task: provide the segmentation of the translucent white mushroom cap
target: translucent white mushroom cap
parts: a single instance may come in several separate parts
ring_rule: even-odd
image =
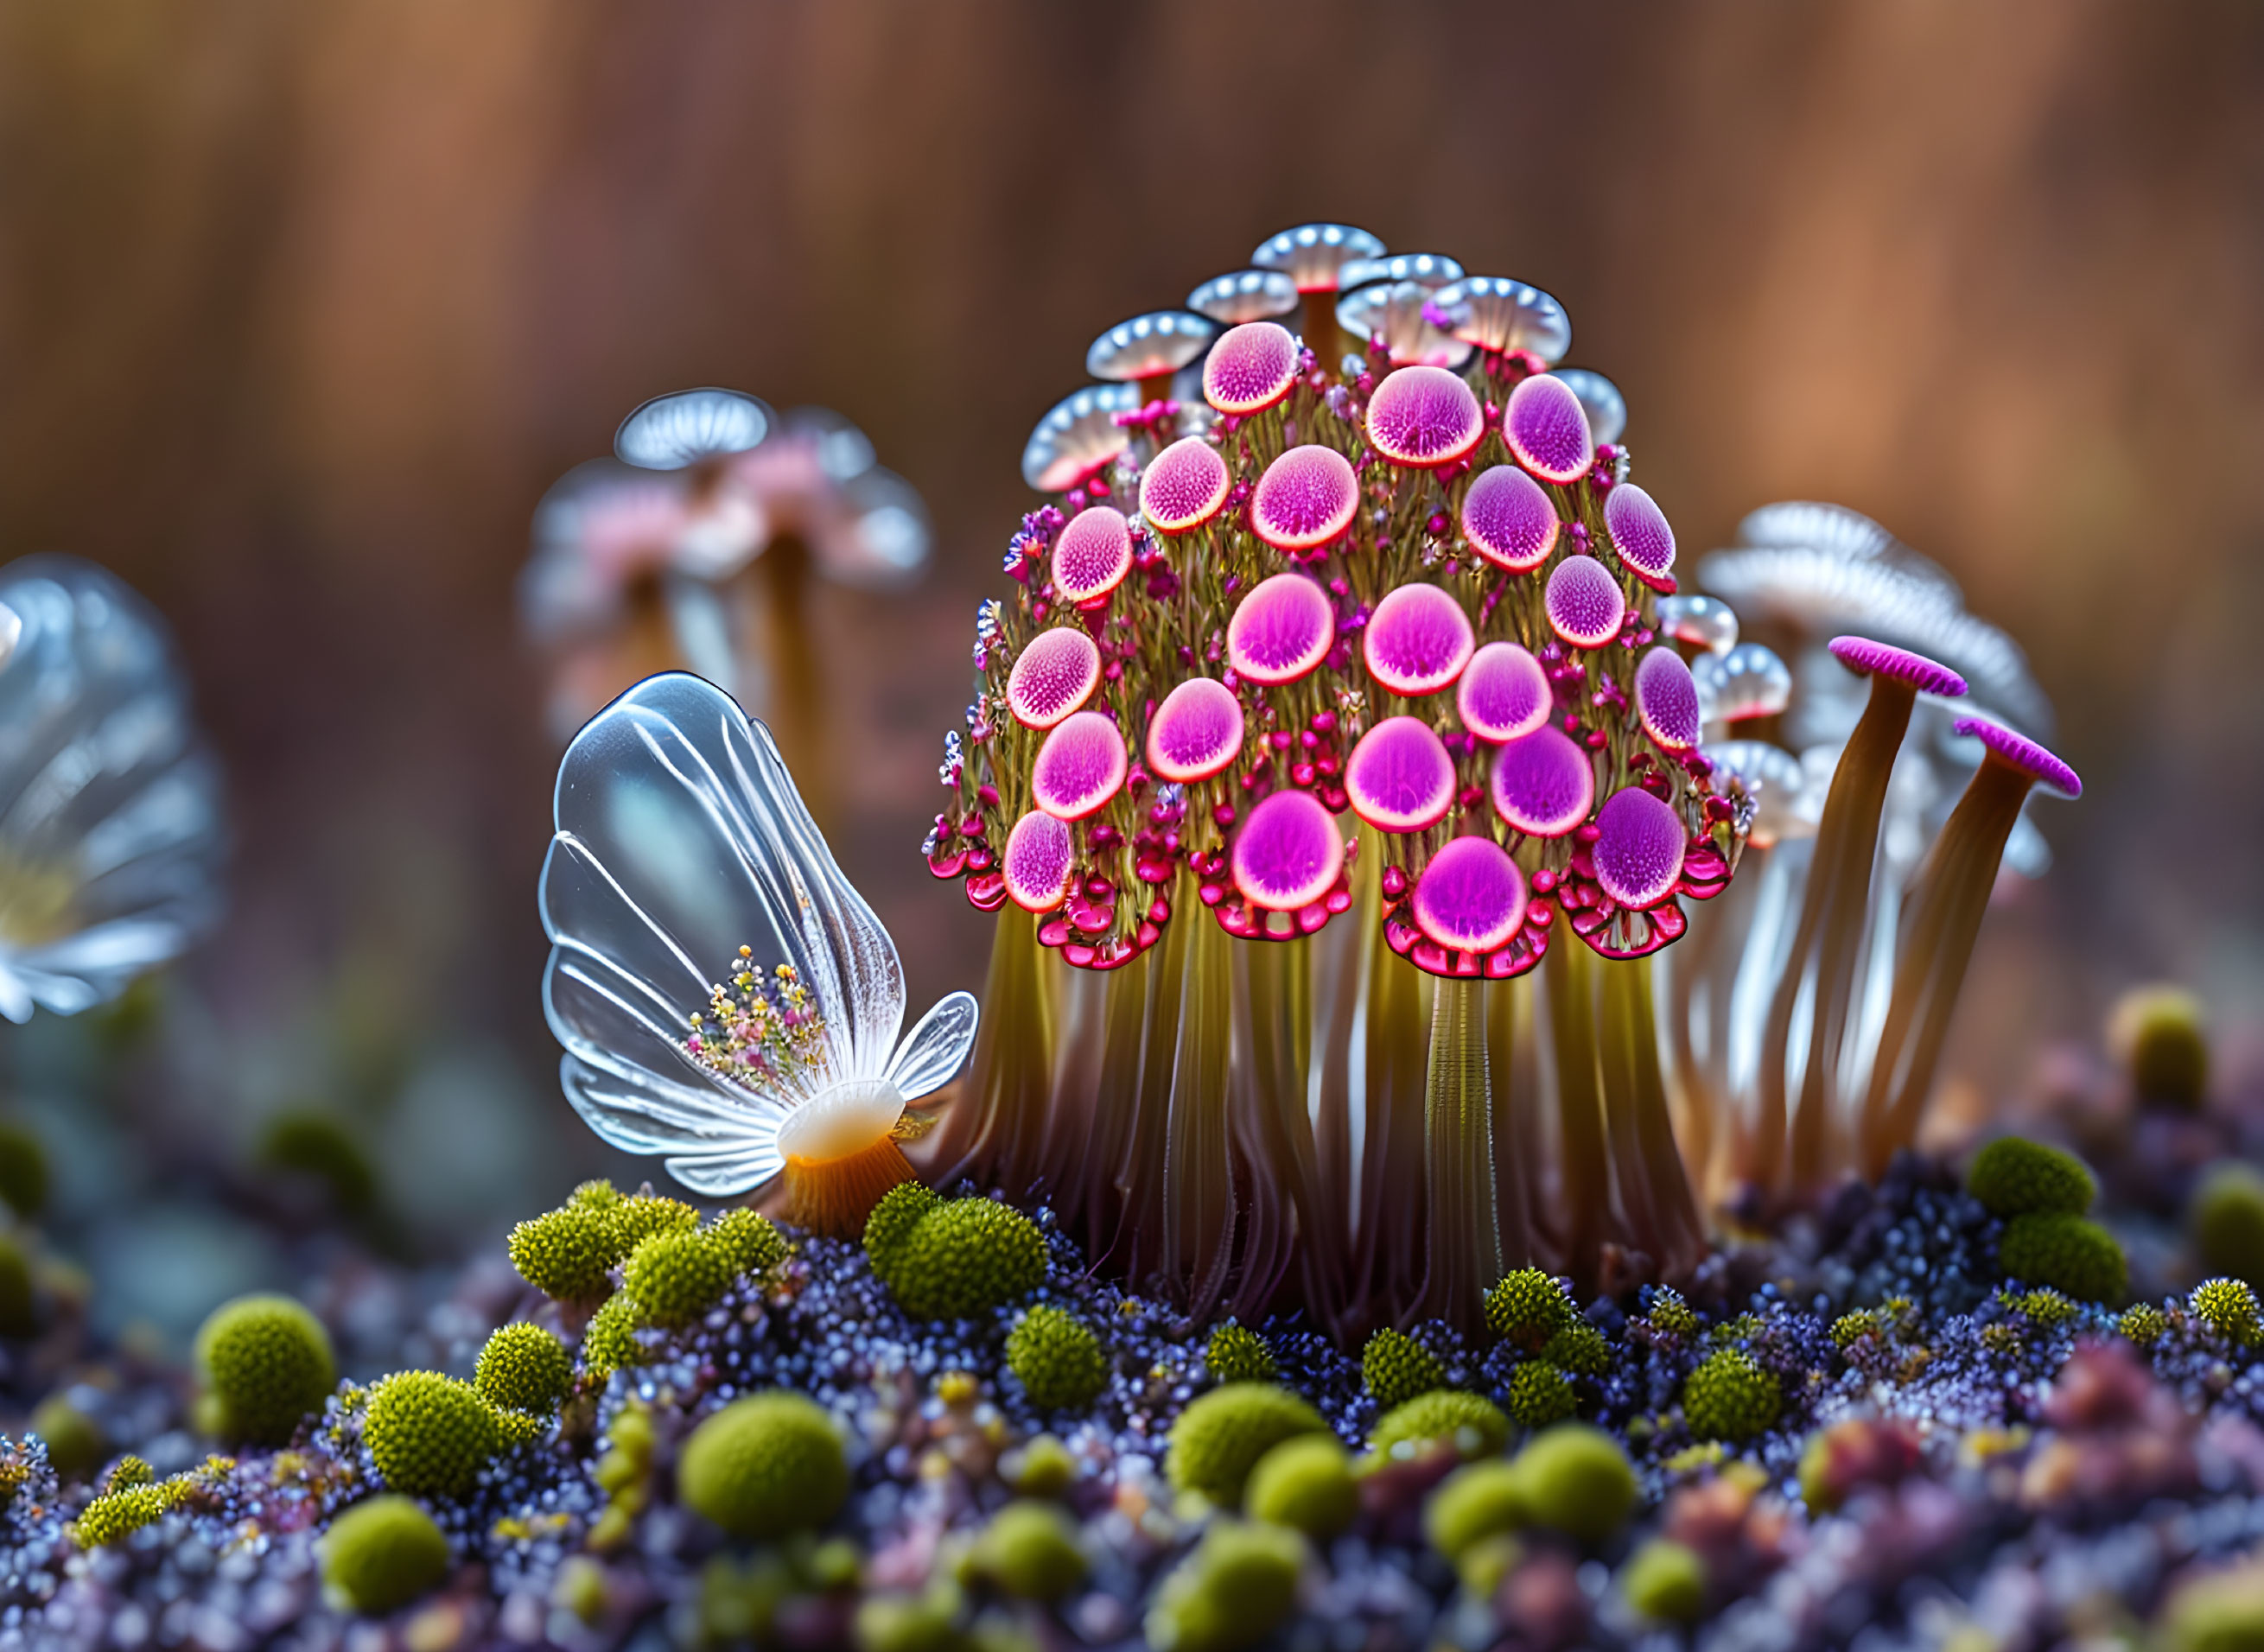
[[[1041,492],[1062,492],[1107,465],[1129,446],[1129,433],[1114,421],[1117,414],[1138,410],[1140,395],[1131,384],[1109,383],[1084,387],[1060,402],[1040,420],[1025,446],[1020,467],[1027,485]]]
[[[1382,242],[1369,232],[1351,226],[1332,223],[1310,223],[1280,232],[1260,243],[1252,255],[1251,264],[1259,269],[1279,271],[1289,276],[1299,292],[1337,291],[1340,269],[1353,260],[1379,257],[1386,251]]]
[[[1435,324],[1429,311],[1433,289],[1412,279],[1370,283],[1346,293],[1337,301],[1338,323],[1354,337],[1381,343],[1394,365],[1422,365],[1458,369],[1474,351],[1475,345]]]
[[[1131,381],[1179,370],[1201,357],[1220,329],[1215,322],[1194,312],[1165,310],[1149,313],[1115,324],[1100,334],[1088,349],[1085,366],[1092,377],[1114,381]]]
[[[1507,278],[1477,276],[1450,282],[1438,289],[1434,302],[1439,312],[1452,318],[1457,335],[1476,346],[1498,352],[1523,351],[1552,366],[1568,351],[1571,336],[1569,320],[1559,301],[1535,286]]]
[[[777,425],[777,417],[768,404],[742,392],[707,387],[652,397],[632,411],[616,431],[614,451],[622,461],[649,470],[682,469],[707,459],[744,452],[759,445]]]
[[[1296,284],[1280,270],[1249,269],[1218,276],[1199,285],[1188,294],[1187,308],[1226,327],[1288,315],[1299,308]]]
[[[1593,439],[1600,445],[1617,443],[1625,435],[1629,410],[1622,395],[1613,381],[1601,373],[1585,368],[1559,368],[1554,373],[1570,388],[1587,415]]]

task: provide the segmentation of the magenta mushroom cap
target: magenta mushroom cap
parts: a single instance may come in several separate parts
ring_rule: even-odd
[[[1350,460],[1330,447],[1307,444],[1284,451],[1269,464],[1252,493],[1250,510],[1253,531],[1269,545],[1285,551],[1308,551],[1333,540],[1348,528],[1358,508],[1361,491]]]
[[[1165,780],[1184,784],[1201,781],[1223,772],[1235,762],[1244,735],[1244,714],[1235,693],[1216,679],[1195,677],[1178,685],[1165,696],[1152,716],[1145,744],[1148,768]]]
[[[1495,952],[1513,939],[1526,918],[1528,899],[1525,876],[1507,851],[1489,837],[1462,836],[1450,840],[1431,857],[1414,886],[1411,905],[1416,924],[1428,938],[1445,947],[1477,954]]]
[[[1293,788],[1274,792],[1258,803],[1240,826],[1230,853],[1230,872],[1237,888],[1252,905],[1274,911],[1297,911],[1317,902],[1334,887],[1342,871],[1345,847],[1333,815],[1309,793]]]
[[[1483,742],[1498,744],[1530,734],[1546,723],[1553,707],[1553,692],[1544,668],[1535,656],[1518,643],[1493,641],[1477,649],[1457,684],[1457,711],[1465,728]]]
[[[1225,460],[1202,437],[1191,435],[1170,445],[1154,457],[1142,477],[1139,497],[1142,511],[1157,531],[1171,535],[1188,532],[1209,520],[1223,504],[1231,486],[1231,476]]]
[[[1260,582],[1245,594],[1227,625],[1227,647],[1230,663],[1240,676],[1264,685],[1274,686],[1297,680],[1320,666],[1335,640],[1335,616],[1327,596],[1315,582],[1296,572],[1284,572]]]
[[[1031,639],[1016,659],[1008,675],[1007,697],[1012,715],[1026,727],[1038,730],[1050,729],[1084,706],[1099,685],[1101,670],[1099,651],[1092,638],[1078,626],[1063,626],[1049,628]]]
[[[1618,635],[1626,614],[1625,598],[1618,581],[1599,559],[1587,555],[1572,555],[1562,562],[1549,576],[1543,597],[1549,624],[1561,640],[1571,647],[1590,649],[1602,648]]]
[[[1516,830],[1533,837],[1558,837],[1571,833],[1586,822],[1594,801],[1595,779],[1592,760],[1584,748],[1556,725],[1545,723],[1533,732],[1505,743],[1498,750],[1491,779],[1491,797],[1498,813]]]
[[[1562,522],[1546,490],[1524,470],[1507,464],[1488,467],[1472,480],[1464,496],[1461,514],[1462,530],[1471,547],[1484,559],[1513,573],[1531,572],[1545,562],[1556,545]]]
[[[1352,809],[1363,821],[1381,832],[1404,833],[1424,830],[1443,820],[1454,802],[1457,788],[1454,763],[1439,735],[1417,717],[1399,715],[1382,719],[1364,734],[1346,760],[1343,779]]]
[[[1845,635],[1834,638],[1828,646],[1831,653],[1850,670],[1865,676],[1880,676],[1908,685],[1919,692],[1959,698],[1967,692],[1968,684],[1959,673],[1924,656],[1887,643],[1859,636]]]
[[[1223,414],[1247,416],[1274,405],[1287,396],[1295,383],[1301,347],[1290,330],[1271,321],[1252,321],[1229,329],[1215,344],[1202,367],[1204,396],[1212,408]]]
[[[1484,434],[1484,413],[1474,393],[1460,376],[1440,366],[1419,365],[1402,367],[1388,374],[1375,389],[1366,411],[1368,441],[1387,460],[1412,468],[1435,468],[1460,460],[1476,447]]]
[[[1688,840],[1681,819],[1667,803],[1638,786],[1627,786],[1612,794],[1597,815],[1597,837],[1590,851],[1596,883],[1610,899],[1622,907],[1641,910],[1658,905],[1673,893],[1682,871]]]
[[[1107,505],[1092,505],[1081,511],[1060,530],[1052,555],[1052,583],[1058,596],[1074,605],[1096,601],[1112,592],[1129,573],[1133,553],[1128,521],[1122,513]]]
[[[1461,605],[1440,586],[1419,583],[1395,587],[1377,603],[1363,632],[1363,656],[1370,674],[1392,692],[1407,698],[1435,692],[1453,684],[1469,663],[1476,646],[1472,627]]]
[[[1585,475],[1594,463],[1593,442],[1585,409],[1574,392],[1552,373],[1529,375],[1513,388],[1503,413],[1503,436],[1513,455],[1524,467],[1549,482],[1567,484]]]
[[[1664,513],[1645,490],[1629,482],[1613,488],[1605,501],[1604,518],[1612,546],[1622,564],[1644,583],[1658,589],[1670,574],[1675,561],[1675,538]]]
[[[1042,743],[1032,770],[1033,795],[1039,808],[1064,821],[1080,820],[1105,807],[1122,788],[1129,766],[1122,736],[1108,716],[1095,711],[1078,711],[1056,726]]]
[[[1980,740],[1991,756],[2027,775],[2048,789],[2071,800],[2081,797],[2082,781],[2071,765],[2034,740],[1992,720],[1976,717],[1957,718],[1953,726],[1956,733]]]
[[[1010,831],[1000,864],[1007,894],[1016,905],[1034,913],[1050,912],[1067,898],[1074,862],[1073,836],[1069,824],[1054,815],[1034,808],[1020,816]]]
[[[1679,754],[1694,750],[1699,743],[1702,721],[1696,685],[1690,669],[1672,648],[1658,647],[1645,651],[1634,674],[1634,697],[1639,721],[1654,743],[1668,752]]]

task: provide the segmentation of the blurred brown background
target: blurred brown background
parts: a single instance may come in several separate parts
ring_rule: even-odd
[[[451,1119],[488,1083],[531,1121],[496,1146],[584,1143],[550,1077],[533,897],[555,760],[512,602],[534,500],[648,394],[706,382],[840,408],[928,497],[940,533],[940,565],[914,597],[825,611],[856,810],[841,852],[905,948],[917,1003],[979,975],[983,927],[918,861],[940,736],[964,704],[971,612],[1022,509],[1019,447],[1104,324],[1179,297],[1288,223],[1332,216],[1554,291],[1574,317],[1574,360],[1610,373],[1628,394],[1638,470],[1695,552],[1762,501],[1813,496],[1869,511],[1957,574],[1973,606],[2028,644],[2091,794],[2043,815],[2059,868],[1991,931],[1962,1036],[1963,1070],[1992,1087],[2026,1083],[2033,1034],[2081,1032],[2126,980],[2165,972],[2194,981],[2235,1022],[2253,1014],[2264,977],[2264,7],[1897,0],[1844,4],[1061,4],[381,0],[0,6],[0,554],[68,548],[116,568],[171,617],[232,776],[239,838],[233,918],[192,971],[251,1089],[319,1083],[293,1064],[322,1040],[474,1052],[480,1081],[432,1105]]]

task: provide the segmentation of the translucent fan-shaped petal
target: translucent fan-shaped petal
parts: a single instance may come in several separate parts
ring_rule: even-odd
[[[0,967],[10,976],[0,1012],[22,1020],[33,1002],[70,1014],[116,996],[136,975],[181,953],[218,913],[217,871],[225,848],[219,774],[191,723],[185,684],[172,661],[162,623],[124,583],[98,567],[68,557],[34,556],[0,569],[0,602],[22,625],[15,647],[0,663]]]
[[[932,1092],[954,1077],[975,1042],[979,1011],[976,998],[963,990],[948,995],[930,1010],[902,1043],[886,1073],[907,1102]]]

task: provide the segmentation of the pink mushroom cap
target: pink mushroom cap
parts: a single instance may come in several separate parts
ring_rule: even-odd
[[[1595,777],[1590,757],[1579,743],[1553,724],[1544,724],[1532,733],[1505,743],[1498,750],[1491,779],[1491,797],[1497,811],[1513,828],[1531,837],[1556,837],[1569,834],[1586,822],[1594,801]]]
[[[1156,530],[1170,535],[1188,532],[1209,520],[1223,504],[1232,483],[1226,460],[1201,436],[1187,436],[1168,446],[1151,460],[1142,477],[1139,493],[1142,511]]]
[[[1122,788],[1129,767],[1123,737],[1108,716],[1095,711],[1078,711],[1067,717],[1047,735],[1031,771],[1033,795],[1039,808],[1066,822],[1081,819],[1103,808]]]
[[[1549,623],[1557,636],[1571,647],[1589,649],[1602,648],[1619,635],[1626,613],[1625,597],[1617,579],[1598,558],[1587,555],[1567,556],[1551,573],[1545,590],[1544,605]]]
[[[1369,672],[1391,692],[1409,697],[1433,693],[1453,684],[1471,659],[1476,642],[1471,624],[1459,602],[1439,586],[1417,582],[1390,590],[1376,605],[1363,632],[1363,654]]]
[[[1381,832],[1404,833],[1426,830],[1443,819],[1454,802],[1457,787],[1454,763],[1439,735],[1417,717],[1400,715],[1382,719],[1364,734],[1346,760],[1343,782],[1354,814]]]
[[[1552,373],[1529,375],[1513,389],[1503,414],[1504,438],[1513,455],[1527,469],[1551,482],[1570,483],[1586,475],[1594,463],[1594,448],[1586,411],[1573,390]]]
[[[1241,824],[1230,854],[1230,872],[1237,888],[1252,905],[1274,911],[1296,911],[1319,902],[1335,885],[1342,871],[1345,847],[1334,817],[1310,792],[1291,788],[1274,792],[1259,802]]]
[[[1627,786],[1613,793],[1597,815],[1598,836],[1590,851],[1597,885],[1619,906],[1644,910],[1668,898],[1681,873],[1688,839],[1681,819],[1668,804],[1639,786]]]
[[[1478,648],[1472,656],[1457,685],[1457,711],[1465,728],[1482,741],[1497,744],[1528,735],[1546,723],[1553,707],[1553,692],[1544,668],[1528,650],[1513,642],[1491,641]]]
[[[1073,834],[1068,823],[1053,815],[1034,808],[1023,815],[1010,830],[1000,866],[1007,894],[1016,905],[1034,913],[1045,913],[1059,906],[1068,895],[1074,862]]]
[[[1214,344],[1202,366],[1204,397],[1219,413],[1246,416],[1273,406],[1287,396],[1296,381],[1300,349],[1296,337],[1287,329],[1271,321],[1252,321],[1229,329]]]
[[[1637,663],[1633,684],[1635,703],[1640,722],[1653,742],[1668,752],[1679,754],[1691,750],[1698,744],[1702,727],[1697,689],[1690,669],[1672,648],[1658,647],[1647,650]]]
[[[1038,730],[1050,729],[1080,708],[1097,689],[1102,670],[1099,651],[1092,638],[1079,627],[1063,626],[1049,628],[1031,639],[1016,659],[1008,675],[1007,697],[1012,715],[1025,726]]]
[[[1063,599],[1078,605],[1100,600],[1114,591],[1130,571],[1133,552],[1128,522],[1122,513],[1107,505],[1092,505],[1081,511],[1060,530],[1052,554],[1052,581],[1056,592]]]
[[[1979,739],[1992,757],[2027,775],[2048,789],[2071,800],[2081,797],[2082,781],[2071,765],[2034,740],[1991,720],[1976,717],[1957,718],[1953,726],[1956,733]]]
[[[1948,697],[1964,696],[1969,685],[1959,673],[1926,656],[1898,647],[1861,636],[1841,635],[1829,642],[1829,651],[1846,666],[1861,675],[1883,677],[1905,684],[1918,691]]]
[[[1266,578],[1246,592],[1229,621],[1226,643],[1230,663],[1240,676],[1268,687],[1295,681],[1319,667],[1335,640],[1335,616],[1327,596],[1314,581],[1296,572],[1285,572]]]
[[[1152,715],[1145,743],[1147,766],[1164,779],[1182,784],[1199,782],[1223,772],[1236,761],[1244,734],[1244,714],[1236,695],[1215,678],[1196,677],[1181,682],[1168,692]]]
[[[1286,450],[1269,464],[1253,491],[1250,506],[1252,528],[1260,539],[1278,549],[1295,551],[1312,549],[1333,540],[1350,525],[1361,500],[1358,482],[1349,460],[1332,448],[1308,444]]]
[[[1605,499],[1605,523],[1614,549],[1622,562],[1637,578],[1656,590],[1672,590],[1671,572],[1675,558],[1675,538],[1663,511],[1644,490],[1630,482],[1614,487]]]
[[[1484,433],[1484,414],[1474,393],[1462,378],[1440,366],[1405,366],[1388,374],[1372,393],[1366,416],[1368,439],[1379,453],[1394,463],[1413,468],[1436,468],[1459,460],[1476,448]]]
[[[1489,837],[1462,836],[1452,839],[1428,860],[1414,887],[1411,905],[1416,924],[1429,938],[1448,948],[1480,954],[1498,951],[1513,938],[1526,918],[1528,899],[1525,876],[1507,851]]]
[[[1562,522],[1545,489],[1526,472],[1511,465],[1491,466],[1474,478],[1465,494],[1460,515],[1464,533],[1472,548],[1484,559],[1512,572],[1530,572],[1545,562],[1556,543]]]

